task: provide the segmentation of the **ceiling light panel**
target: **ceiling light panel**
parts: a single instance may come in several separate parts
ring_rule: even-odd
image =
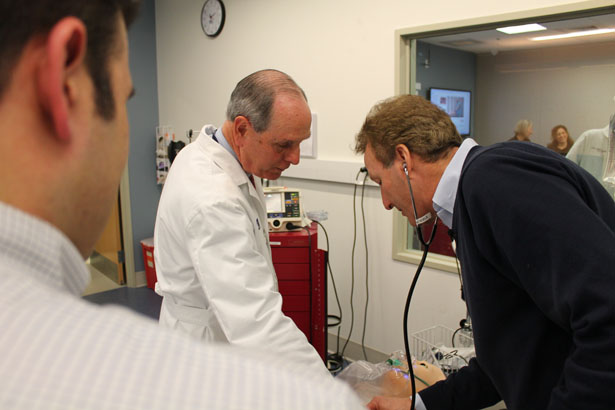
[[[606,34],[615,32],[615,28],[607,28],[605,29],[601,29],[581,31],[572,32],[563,34],[544,36],[536,37],[530,39],[534,41],[539,41],[559,39],[576,37],[594,35]]]
[[[535,23],[528,24],[522,25],[499,28],[495,29],[506,34],[517,34],[522,33],[539,31],[546,30],[546,27]]]

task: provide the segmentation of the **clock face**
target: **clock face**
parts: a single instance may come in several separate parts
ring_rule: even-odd
[[[217,36],[222,30],[225,20],[225,9],[221,0],[207,0],[203,6],[201,16],[201,22],[202,28],[205,34],[211,37]]]

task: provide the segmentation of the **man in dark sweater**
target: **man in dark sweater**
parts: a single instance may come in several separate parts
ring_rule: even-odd
[[[615,409],[615,296],[615,202],[595,178],[572,162],[538,145],[524,142],[507,142],[481,148],[471,138],[462,141],[449,117],[440,109],[418,96],[404,95],[381,102],[370,111],[357,138],[356,152],[363,153],[370,177],[380,185],[383,203],[386,209],[398,208],[414,226],[426,215],[437,216],[451,229],[461,266],[464,293],[473,325],[476,355],[469,365],[447,379],[419,392],[416,409],[480,409],[504,400],[509,410],[546,409]],[[410,399],[377,397],[367,406],[371,409],[410,409]],[[415,196],[413,207],[409,183]]]

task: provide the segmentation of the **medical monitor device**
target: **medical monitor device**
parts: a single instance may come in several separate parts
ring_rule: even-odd
[[[286,231],[306,225],[303,222],[303,211],[300,192],[299,190],[285,187],[265,187],[264,190],[267,216],[270,230],[275,231]]]
[[[433,87],[429,89],[429,100],[448,114],[461,136],[469,136],[471,127],[471,91],[440,88]]]

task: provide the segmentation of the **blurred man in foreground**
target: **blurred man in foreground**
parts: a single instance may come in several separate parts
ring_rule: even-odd
[[[0,26],[0,122],[4,127],[0,142],[0,312],[0,408],[23,409],[97,409],[108,408],[141,409],[205,408],[210,409],[280,409],[361,408],[356,399],[345,387],[330,380],[297,375],[277,357],[203,345],[159,328],[154,323],[122,309],[93,306],[79,298],[90,277],[83,261],[90,253],[107,219],[127,157],[128,141],[127,101],[133,91],[128,65],[127,26],[135,16],[136,4],[125,0],[0,0],[0,14],[6,22]]]

